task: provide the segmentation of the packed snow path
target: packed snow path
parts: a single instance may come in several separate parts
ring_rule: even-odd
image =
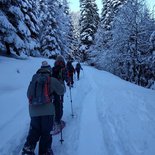
[[[60,135],[53,136],[53,146],[52,146],[55,155],[128,155],[155,155],[155,120],[154,116],[155,112],[155,91],[143,88],[122,80],[119,78],[109,73],[102,71],[83,65],[84,71],[81,72],[80,80],[78,82],[75,76],[75,82],[74,86],[71,90],[73,105],[74,118],[71,117],[71,112],[70,91],[68,87],[64,98],[64,113],[63,118],[66,122],[66,126],[63,131],[64,144],[60,144]],[[11,59],[2,57],[0,60],[1,64],[0,69],[2,73],[0,77],[0,118],[1,116],[0,125],[0,139],[2,139],[0,147],[0,155],[18,155],[25,141],[29,126],[29,122],[28,105],[26,95],[26,90],[29,82],[33,74],[40,66],[42,59],[19,60]],[[48,60],[52,66],[54,61]]]
[[[100,98],[100,96],[96,95],[98,91],[100,91],[98,86],[97,88],[94,82],[93,77],[93,76],[89,74],[89,73],[86,69],[85,73],[85,77],[87,80],[88,93],[85,96],[82,102],[83,106],[82,112],[80,115],[81,119],[80,128],[79,141],[77,155],[88,155],[86,154],[93,155],[103,155],[103,153],[105,150],[103,138],[101,123],[99,120],[97,108],[97,104],[96,104],[98,97]],[[87,115],[90,113],[91,113],[91,115]],[[95,132],[96,130],[97,128],[97,132]],[[98,143],[99,142],[101,143]]]
[[[83,72],[81,73],[81,77],[80,81],[76,81],[75,88],[72,89],[73,93],[73,100],[74,110],[76,113],[77,117],[69,120],[68,126],[64,131],[64,137],[66,133],[69,137],[66,136],[65,148],[60,155],[64,155],[65,150],[67,155],[87,155],[85,154],[94,155],[137,155],[141,154],[146,155],[148,154],[153,155],[155,151],[153,144],[155,144],[155,136],[154,131],[155,120],[153,117],[153,112],[155,107],[152,98],[155,98],[154,91],[148,90],[129,83],[125,81],[123,81],[119,78],[108,73],[94,69],[90,67],[85,67]],[[69,101],[66,97],[65,106],[65,118],[69,111],[67,110]]]

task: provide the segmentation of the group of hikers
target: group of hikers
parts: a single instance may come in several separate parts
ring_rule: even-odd
[[[81,70],[83,70],[79,62],[76,65],[75,70],[72,64],[72,61],[68,61],[66,65],[64,58],[62,57],[64,56],[58,55],[56,59],[53,67],[50,66],[47,61],[43,61],[41,65],[41,68],[34,74],[30,83],[27,91],[27,95],[29,100],[29,112],[31,120],[30,121],[30,127],[28,135],[26,141],[22,150],[22,155],[35,155],[35,148],[38,141],[39,143],[39,147],[38,154],[41,155],[54,155],[51,147],[52,143],[52,135],[58,133],[62,130],[62,125],[64,125],[64,121],[62,121],[63,111],[64,94],[66,90],[65,86],[65,82],[69,88],[73,87],[74,81],[74,74],[77,73],[77,78],[79,81],[80,71]]]

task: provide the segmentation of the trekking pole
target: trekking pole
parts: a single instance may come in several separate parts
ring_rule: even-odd
[[[71,108],[71,116],[74,117],[73,110],[72,98],[71,91],[71,86],[69,86],[70,92],[70,96]]]
[[[68,92],[66,90],[67,97],[68,99]]]
[[[60,140],[61,144],[65,141],[63,139],[62,126],[62,122],[60,120],[60,131],[61,129],[60,136]],[[60,107],[60,111],[61,113],[62,109],[63,104],[62,106],[63,102],[63,96],[60,96],[60,104],[61,102]]]
[[[61,130],[60,139],[61,145],[64,141],[63,139],[62,128],[62,123],[61,125]]]

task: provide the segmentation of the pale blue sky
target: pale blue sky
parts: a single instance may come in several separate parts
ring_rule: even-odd
[[[79,0],[68,0],[68,3],[69,1],[71,11],[79,11]],[[101,4],[102,0],[96,0],[99,10],[101,10],[102,6],[102,2]]]
[[[79,11],[79,0],[68,0],[69,2],[71,11]],[[155,5],[155,0],[146,0],[146,4],[147,3],[149,8],[152,10],[154,5]],[[99,10],[101,11],[102,7],[102,0],[96,0]],[[155,11],[155,6],[154,9]]]

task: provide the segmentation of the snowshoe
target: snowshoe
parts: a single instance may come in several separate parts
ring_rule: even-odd
[[[22,155],[35,155],[34,151],[35,150],[28,147],[24,147],[22,151]]]
[[[64,128],[66,124],[62,119],[60,124],[55,123],[53,130],[51,132],[52,135],[56,135],[60,133],[63,128]]]

